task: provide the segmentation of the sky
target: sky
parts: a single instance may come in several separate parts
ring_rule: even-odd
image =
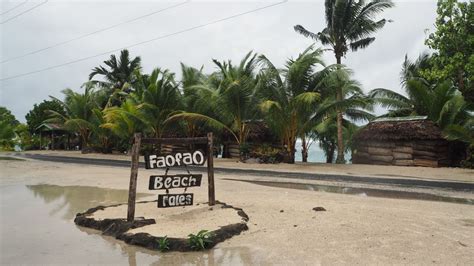
[[[82,84],[87,81],[91,69],[101,64],[110,57],[111,52],[131,45],[162,36],[167,36],[157,40],[128,48],[132,56],[141,56],[144,73],[150,72],[157,67],[166,68],[180,75],[180,62],[196,67],[203,66],[206,74],[217,70],[211,59],[239,61],[250,51],[265,55],[278,67],[283,67],[286,60],[296,56],[315,41],[295,33],[292,26],[299,24],[316,33],[325,27],[324,1],[288,1],[278,5],[185,32],[181,31],[281,1],[144,1],[80,1],[52,0],[28,1],[22,4],[26,0],[2,1],[0,7],[0,74],[2,79],[63,64],[85,58],[91,58],[33,74],[0,81],[0,106],[8,107],[20,122],[25,122],[25,116],[35,103],[39,103],[51,96],[62,98],[62,90],[68,88],[80,92]],[[381,87],[401,92],[399,75],[404,57],[415,58],[421,53],[429,49],[423,44],[429,33],[433,32],[436,15],[436,1],[413,0],[409,1],[394,1],[396,6],[384,12],[380,16],[394,21],[375,34],[376,41],[365,49],[348,53],[342,62],[354,71],[354,78],[361,83],[365,92]],[[75,41],[7,62],[3,61],[121,23],[180,3],[184,4],[163,11]],[[335,64],[335,58],[330,50],[322,54],[326,64]],[[18,5],[15,9],[5,12]]]

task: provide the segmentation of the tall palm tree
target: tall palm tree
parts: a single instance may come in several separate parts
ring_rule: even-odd
[[[353,51],[364,48],[371,44],[375,39],[371,35],[384,26],[387,21],[386,19],[375,20],[375,16],[386,9],[395,6],[391,0],[374,0],[367,3],[363,0],[356,1],[350,0],[325,0],[325,7],[326,27],[320,32],[314,33],[299,25],[294,26],[295,31],[305,36],[313,39],[331,47],[336,59],[337,64],[341,64],[341,58],[347,53],[349,49]],[[338,140],[338,146],[337,163],[345,163],[344,156],[343,131],[342,127],[343,117],[342,110],[337,110]],[[342,88],[337,88],[337,100],[342,101]]]
[[[344,116],[342,123],[343,141],[344,152],[350,150],[353,136],[358,127],[355,123],[369,121],[373,119],[374,115],[370,113],[373,109],[373,100],[364,94],[359,82],[351,78],[352,72],[351,70],[342,65],[333,65],[320,72],[319,83],[317,86],[324,100],[315,111],[310,123],[315,126],[312,129],[319,140],[321,148],[323,148],[327,157],[327,162],[333,162],[333,158],[334,148],[339,148],[338,137],[338,131],[337,114],[336,110],[340,110]],[[342,88],[342,100],[338,100],[336,88]]]
[[[121,97],[120,91],[127,94],[134,90],[132,87],[135,83],[137,79],[136,75],[136,71],[141,69],[141,58],[137,57],[130,59],[129,51],[125,49],[121,51],[119,59],[117,59],[115,55],[111,55],[109,60],[104,61],[105,67],[103,66],[95,67],[89,75],[89,81],[97,75],[103,76],[104,81],[93,81],[106,89],[108,95],[115,99],[108,104],[116,105],[125,97]]]
[[[255,95],[255,89],[257,82],[255,75],[255,69],[257,65],[256,54],[249,52],[241,61],[239,65],[233,65],[231,61],[221,62],[213,60],[219,71],[211,75],[207,80],[201,84],[190,87],[190,92],[196,96],[194,100],[201,105],[210,107],[212,110],[205,110],[213,114],[205,114],[197,109],[192,112],[184,111],[171,117],[168,122],[179,120],[184,120],[189,123],[202,122],[207,126],[220,130],[227,130],[234,138],[239,145],[244,145],[246,141],[249,131],[248,123],[254,119],[258,113],[257,107],[258,101]]]
[[[320,98],[320,94],[315,91],[315,67],[323,64],[321,57],[322,50],[313,48],[311,45],[295,59],[289,59],[286,64],[286,68],[282,70],[277,69],[264,55],[259,56],[259,60],[263,66],[259,79],[259,96],[263,99],[260,105],[267,123],[280,138],[283,145],[289,155],[289,162],[294,164],[295,154],[295,145],[297,137],[302,137],[306,149],[306,135],[310,128],[307,123],[310,119],[311,114],[313,113]]]

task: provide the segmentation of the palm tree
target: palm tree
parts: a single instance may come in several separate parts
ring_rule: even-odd
[[[145,125],[142,120],[143,120],[141,111],[138,107],[139,103],[137,103],[136,99],[132,97],[128,97],[126,101],[122,103],[120,107],[116,106],[109,107],[103,110],[103,122],[100,126],[101,128],[109,130],[116,136],[118,137],[119,143],[122,143],[121,147],[117,147],[120,149],[124,148],[127,152],[129,148],[131,148],[130,142],[135,132],[143,132],[143,129],[145,129]]]
[[[254,71],[257,65],[256,55],[249,52],[241,61],[238,66],[234,66],[231,61],[221,62],[214,60],[213,61],[219,69],[219,71],[209,76],[206,82],[189,87],[189,94],[195,95],[194,101],[200,105],[210,107],[203,112],[198,109],[192,112],[182,111],[181,113],[173,115],[168,121],[184,120],[188,123],[203,122],[207,126],[220,130],[227,130],[234,138],[239,145],[244,145],[246,141],[249,131],[248,123],[255,119],[258,113],[257,106],[258,101],[255,95],[255,89],[257,82]]]
[[[53,110],[49,110],[50,118],[44,121],[47,122],[56,123],[62,125],[67,130],[78,133],[81,138],[81,147],[83,151],[89,146],[89,141],[92,133],[93,125],[91,121],[94,114],[93,110],[99,107],[97,103],[97,94],[94,90],[93,84],[87,82],[83,87],[85,88],[83,94],[75,92],[70,89],[66,89],[61,92],[65,95],[63,102],[57,98],[49,96],[54,100],[61,104],[66,112],[65,116],[62,114]]]
[[[371,44],[376,39],[370,36],[384,26],[387,21],[385,19],[375,20],[374,16],[386,9],[395,6],[391,0],[374,0],[367,3],[363,0],[358,1],[348,0],[325,0],[326,27],[320,32],[314,33],[299,25],[294,26],[295,31],[307,37],[310,37],[316,41],[320,41],[323,45],[327,45],[331,47],[336,59],[337,64],[341,65],[341,58],[346,54],[349,49],[353,51],[364,48]],[[344,156],[343,133],[342,127],[343,117],[342,110],[337,110],[338,146],[337,163],[345,163]],[[342,88],[337,88],[337,100],[342,102]]]
[[[136,115],[132,112],[127,112],[132,116],[140,119],[145,125],[145,129],[147,129],[151,135],[157,138],[161,137],[165,129],[166,120],[177,110],[182,109],[182,96],[177,83],[174,78],[174,74],[165,69],[155,68],[149,76],[147,75],[139,78],[137,82],[138,91],[140,91],[140,94],[133,94],[132,97],[134,97],[139,111],[139,115]]]
[[[337,119],[337,114],[336,110],[340,110],[343,114],[342,128],[344,152],[350,150],[352,143],[352,137],[359,127],[354,122],[365,122],[373,119],[376,117],[369,112],[373,110],[373,100],[364,94],[359,82],[351,78],[352,72],[351,70],[342,65],[333,65],[320,72],[318,88],[324,101],[319,105],[310,121],[311,125],[315,125],[312,129],[319,140],[321,148],[324,150],[327,157],[327,162],[333,162],[334,149],[339,147],[338,138],[338,133],[339,129]],[[342,88],[342,100],[338,100],[336,88]]]
[[[212,117],[217,117],[213,112],[212,105],[208,103],[216,99],[217,91],[212,81],[216,79],[216,75],[206,76],[203,72],[203,68],[198,69],[185,65],[181,63],[182,78],[181,83],[183,95],[183,111],[190,113],[197,113]],[[185,124],[186,134],[189,137],[194,137],[199,134],[199,132],[205,128],[205,124],[203,122],[182,120]]]
[[[294,164],[295,146],[297,137],[301,137],[303,141],[303,149],[307,148],[306,141],[306,135],[309,130],[309,123],[310,117],[316,108],[317,103],[320,99],[320,94],[315,91],[315,67],[318,65],[323,65],[321,58],[322,51],[311,46],[295,59],[289,59],[286,64],[286,68],[282,70],[278,70],[264,55],[259,56],[259,60],[263,66],[259,79],[259,96],[263,99],[260,105],[267,123],[279,137],[289,156],[289,162]]]
[[[424,115],[429,119],[437,123],[442,129],[448,125],[453,124],[458,124],[465,120],[469,115],[469,110],[467,104],[458,90],[454,87],[450,81],[446,81],[435,85],[431,85],[423,79],[412,79],[407,81],[405,89],[407,96],[401,94],[390,90],[381,88],[372,90],[370,94],[374,101],[384,107],[389,108],[388,113],[383,116],[394,117],[403,116]]]
[[[103,66],[95,67],[89,75],[89,80],[92,80],[93,77],[97,75],[103,76],[105,81],[93,81],[106,89],[107,93],[113,99],[108,102],[109,106],[118,104],[123,98],[120,92],[127,94],[133,91],[132,87],[135,83],[137,79],[136,75],[137,71],[141,69],[141,57],[136,57],[130,60],[129,51],[125,49],[121,51],[119,60],[115,55],[111,55],[109,60],[104,61],[105,67]]]

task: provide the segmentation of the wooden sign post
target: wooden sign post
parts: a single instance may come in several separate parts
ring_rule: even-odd
[[[134,142],[132,147],[131,156],[131,171],[129,187],[128,207],[127,216],[127,221],[132,222],[134,219],[135,210],[136,192],[136,188],[138,171],[139,163],[139,155],[141,143],[141,133],[135,133],[134,138]]]
[[[207,137],[185,138],[142,138],[139,132],[134,135],[134,141],[131,152],[131,171],[129,189],[127,220],[130,222],[134,220],[135,212],[136,190],[139,162],[139,155],[141,144],[207,144],[207,152],[208,194],[209,206],[215,205],[214,169],[213,164],[213,132],[207,134]],[[167,168],[175,166],[200,165],[204,163],[204,155],[202,151],[197,151],[186,153],[179,153],[164,156],[150,155],[145,157],[146,165],[146,169],[160,168],[165,167]],[[150,190],[159,189],[168,189],[172,188],[200,186],[202,175],[189,175],[154,175],[150,176],[149,187]],[[187,193],[183,194],[173,194],[159,195],[158,200],[158,207],[161,208],[193,205],[193,194]]]

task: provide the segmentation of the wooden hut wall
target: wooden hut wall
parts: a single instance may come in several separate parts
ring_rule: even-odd
[[[448,165],[448,142],[443,140],[414,140],[410,141],[365,141],[359,144],[357,149],[353,157],[353,163],[377,164],[382,165],[416,166],[438,167],[439,166]]]

